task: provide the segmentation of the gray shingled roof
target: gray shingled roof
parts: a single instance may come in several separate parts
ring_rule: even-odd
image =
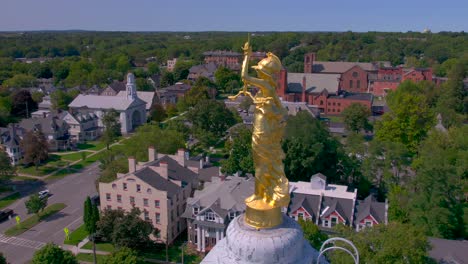
[[[320,204],[320,196],[318,195],[305,194],[299,193],[293,193],[295,192],[291,193],[291,202],[289,206],[289,210],[290,212],[294,212],[300,208],[302,207],[311,215],[314,220],[320,215],[319,208]]]
[[[352,212],[354,207],[353,200],[340,198],[330,197],[324,196],[322,202],[322,213],[324,212],[325,208],[329,207],[327,210],[321,217],[322,218],[328,217],[329,215],[335,211],[339,213],[345,220],[348,225],[351,221],[352,217]]]
[[[198,175],[189,169],[184,167],[181,165],[176,161],[169,157],[169,156],[166,155],[158,159],[147,164],[149,166],[159,166],[160,162],[166,162],[168,166],[168,177],[171,179],[181,181],[187,183],[193,183],[197,181],[198,181]]]
[[[368,71],[377,71],[378,69],[378,65],[373,63],[359,62],[340,62],[320,61],[315,61],[313,65],[313,72],[318,73],[343,73],[347,71],[356,65],[360,66],[363,70]]]
[[[373,95],[369,93],[349,93],[345,92],[339,95],[331,95],[330,98],[342,98],[356,100],[368,101],[372,101],[373,97]]]
[[[166,179],[150,168],[148,167],[144,167],[144,168],[133,173],[134,175],[140,179],[158,190],[162,191],[166,191],[168,197],[171,197],[176,194],[180,191],[181,187],[167,179]]]
[[[325,89],[331,93],[335,93],[338,91],[340,74],[331,74],[309,73],[288,73],[287,76],[288,88],[288,92],[295,93],[301,93],[303,89],[303,79],[305,76],[306,84],[306,92],[311,93],[320,93]]]
[[[37,129],[41,131],[43,133],[47,135],[48,134],[53,134],[61,127],[67,124],[61,118],[55,114],[50,114],[46,117],[34,118],[23,119],[19,124],[19,126],[27,131],[31,131]]]
[[[466,263],[466,260],[468,260],[468,240],[450,240],[438,238],[429,238],[429,241],[432,247],[429,252],[429,256],[434,259],[439,263],[446,263],[457,264]]]
[[[385,223],[385,203],[381,202],[379,202],[371,195],[368,196],[368,197],[363,200],[358,200],[356,210],[356,225],[360,222],[365,218],[370,215],[375,218],[376,221],[380,223]]]
[[[89,95],[85,95],[79,94],[69,105],[69,107],[73,107],[77,108],[81,107],[85,107],[93,109],[106,109],[125,110],[134,106],[145,104],[147,103],[137,97],[135,100],[130,100],[125,97],[117,96],[107,96]]]

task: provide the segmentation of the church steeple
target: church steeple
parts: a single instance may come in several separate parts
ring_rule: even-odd
[[[127,76],[126,93],[128,101],[129,100],[135,100],[137,97],[136,87],[134,74],[132,73],[128,73]]]

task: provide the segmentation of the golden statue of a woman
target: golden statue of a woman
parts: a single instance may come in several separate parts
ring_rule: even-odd
[[[276,89],[277,83],[276,79],[281,67],[281,63],[278,57],[271,53],[267,53],[267,57],[260,61],[257,66],[253,66],[257,73],[258,78],[252,77],[248,75],[248,65],[252,51],[249,41],[243,46],[244,56],[242,68],[241,77],[244,83],[244,89],[239,94],[230,98],[233,99],[242,94],[252,97],[255,107],[252,141],[252,149],[255,171],[255,191],[253,195],[246,199],[247,208],[245,218],[246,223],[257,228],[267,228],[279,225],[282,221],[281,207],[288,206],[290,200],[288,187],[288,181],[284,173],[283,159],[285,155],[281,147],[281,141],[284,131],[284,121],[286,113],[276,93]],[[259,87],[259,91],[254,98],[247,90],[248,85]]]

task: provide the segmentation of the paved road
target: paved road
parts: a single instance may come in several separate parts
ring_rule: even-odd
[[[49,196],[48,204],[59,203],[64,203],[68,206],[57,214],[53,215],[26,232],[16,237],[10,238],[0,235],[0,251],[6,255],[7,261],[11,263],[26,263],[31,259],[35,250],[41,247],[48,242],[53,242],[57,244],[62,244],[64,237],[63,229],[67,227],[72,231],[82,224],[83,203],[86,197],[97,194],[95,184],[99,171],[98,164],[96,163],[86,168],[83,172],[70,175],[58,181],[48,183],[44,188],[48,188],[53,196]],[[27,198],[26,196],[9,207],[24,220],[28,217],[24,202]],[[0,224],[0,233],[2,233],[8,228],[15,224],[14,218]]]

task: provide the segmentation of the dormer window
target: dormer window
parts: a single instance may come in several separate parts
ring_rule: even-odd
[[[205,220],[210,221],[215,221],[215,214],[212,212],[207,212],[206,215]]]
[[[199,209],[201,208],[198,207],[193,207],[193,214],[196,215],[199,213]]]
[[[234,219],[236,216],[236,212],[229,212],[229,216],[230,220]]]
[[[136,186],[136,190],[137,192],[141,192],[141,187],[138,183]]]
[[[123,183],[122,187],[124,188],[122,189],[126,191],[127,189],[127,183]]]

